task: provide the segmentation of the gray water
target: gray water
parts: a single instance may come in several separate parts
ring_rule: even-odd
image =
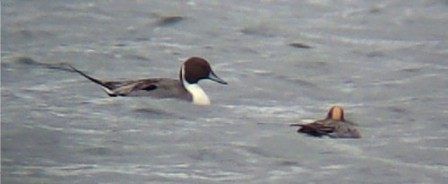
[[[99,1],[46,1],[2,0],[1,99],[1,167],[2,183],[93,183],[386,183],[448,183],[448,2],[441,0],[330,1],[326,0],[286,1],[193,0],[187,1],[123,1],[117,0]],[[180,66],[185,59],[192,56],[200,56],[209,60],[217,75],[229,82],[227,86],[208,81],[201,81],[201,85],[211,98],[213,105],[206,107],[193,105],[187,102],[170,99],[160,100],[148,98],[109,98],[99,87],[74,73],[47,67],[62,62],[69,63],[100,79],[127,79],[151,77],[177,77]],[[317,138],[299,134],[289,124],[323,118],[330,105],[340,104],[346,109],[346,118],[357,123],[363,135],[362,140]]]

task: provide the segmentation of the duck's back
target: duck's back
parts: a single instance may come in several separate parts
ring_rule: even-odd
[[[106,84],[112,87],[112,91],[116,94],[120,96],[146,96],[156,98],[176,98],[191,101],[192,97],[188,92],[182,85],[179,80],[174,79],[162,78],[155,78],[151,79],[143,79],[131,81],[115,82],[106,82]]]
[[[328,134],[329,137],[336,138],[361,138],[361,135],[359,131],[355,127],[350,124],[345,122],[340,121],[332,125],[334,126],[334,131]]]

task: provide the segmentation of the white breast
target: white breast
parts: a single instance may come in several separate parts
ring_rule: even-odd
[[[210,100],[209,98],[203,89],[197,84],[192,84],[188,83],[185,79],[185,70],[183,65],[181,69],[182,82],[187,91],[192,95],[193,104],[200,105],[210,105]]]
[[[210,100],[209,98],[202,88],[197,84],[190,84],[186,82],[184,82],[184,85],[188,92],[192,95],[193,103],[193,104],[200,105],[210,105]]]

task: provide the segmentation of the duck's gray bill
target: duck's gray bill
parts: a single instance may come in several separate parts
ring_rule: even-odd
[[[208,77],[209,79],[222,84],[228,84],[227,82],[220,78],[212,71],[212,73],[211,71]]]

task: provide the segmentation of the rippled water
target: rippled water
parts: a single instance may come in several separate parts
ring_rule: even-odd
[[[446,183],[448,179],[448,2],[440,0],[413,0],[409,1],[387,0],[371,2],[310,0],[306,1],[194,1],[25,1],[2,1],[1,126],[1,164],[2,183],[264,183]],[[101,79],[126,79],[148,77],[177,77],[181,63],[190,56],[201,56],[207,58],[218,75],[230,83],[226,87],[206,80],[200,83],[212,99],[210,107],[195,106],[183,101],[145,98],[110,98],[98,87],[76,74],[48,66],[62,62],[67,62]],[[345,107],[347,118],[357,123],[363,135],[359,140],[315,138],[297,134],[288,124],[322,118],[333,103]]]

